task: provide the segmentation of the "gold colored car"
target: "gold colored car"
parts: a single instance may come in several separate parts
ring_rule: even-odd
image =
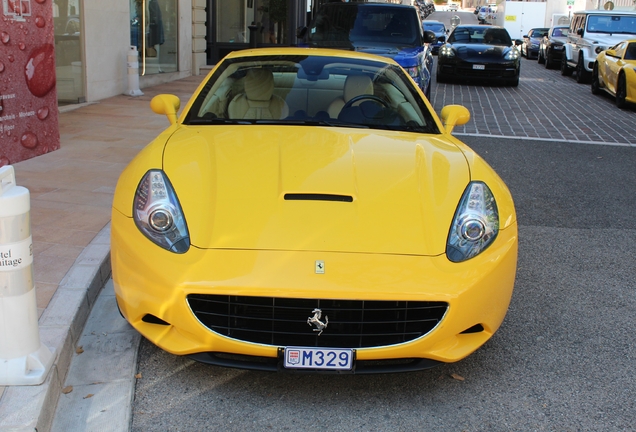
[[[112,216],[112,266],[117,302],[124,317],[145,337],[166,351],[212,364],[249,369],[346,373],[394,372],[423,369],[464,358],[485,343],[503,323],[513,290],[517,258],[517,220],[510,192],[498,175],[471,149],[451,135],[454,126],[468,122],[471,114],[462,106],[446,106],[440,120],[412,78],[392,59],[363,53],[310,48],[273,48],[232,52],[211,71],[178,117],[179,99],[170,95],[157,95],[150,104],[154,111],[166,115],[172,124],[138,154],[121,175],[115,193]]]
[[[624,41],[598,54],[593,70],[592,79],[591,90],[593,94],[599,94],[604,91],[615,97],[617,106],[622,109],[627,107],[628,103],[636,103],[636,39]]]

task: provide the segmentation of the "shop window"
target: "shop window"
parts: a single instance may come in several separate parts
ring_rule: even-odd
[[[139,52],[140,62],[140,75],[146,75],[178,71],[178,8],[177,0],[130,0],[131,22],[131,45],[136,46]]]

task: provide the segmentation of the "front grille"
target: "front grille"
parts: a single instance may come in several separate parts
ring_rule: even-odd
[[[200,322],[214,332],[237,340],[279,346],[306,346],[344,348],[360,348],[392,345],[411,341],[428,333],[441,321],[448,307],[446,302],[404,301],[373,301],[305,299],[193,294],[186,296],[189,306]],[[323,323],[328,319],[327,327],[320,336],[306,321],[313,316],[315,307],[321,309]]]

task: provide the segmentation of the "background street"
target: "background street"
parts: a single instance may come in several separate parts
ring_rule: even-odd
[[[483,156],[501,176],[512,191],[518,214],[520,246],[517,280],[511,306],[503,326],[485,346],[463,361],[416,373],[367,376],[297,375],[242,371],[208,366],[163,352],[144,340],[141,344],[133,416],[133,430],[402,430],[492,431],[497,430],[628,430],[634,427],[636,408],[636,382],[633,377],[636,360],[636,247],[636,157],[635,110],[618,110],[611,99],[591,95],[589,87],[523,58],[519,88],[457,84],[433,84],[431,99],[436,111],[450,102],[467,106],[473,115],[469,124],[455,129],[456,135]],[[449,20],[451,13],[436,13],[429,18]],[[470,22],[474,14],[463,12],[461,21]]]

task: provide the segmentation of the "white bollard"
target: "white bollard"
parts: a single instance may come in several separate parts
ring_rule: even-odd
[[[39,341],[38,316],[32,264],[33,263],[32,240],[30,225],[30,195],[28,189],[16,185],[13,165],[0,167],[0,386],[19,385],[38,385],[44,382],[54,360],[54,356],[50,350]]]
[[[139,65],[138,52],[137,47],[131,45],[127,57],[128,81],[128,90],[126,94],[132,96],[140,96],[144,94],[139,88]]]

